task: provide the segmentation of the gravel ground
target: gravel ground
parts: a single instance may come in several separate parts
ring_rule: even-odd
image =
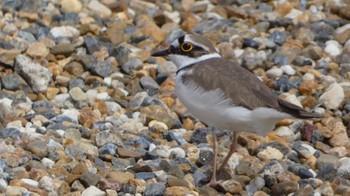
[[[325,0],[314,1],[300,0],[285,1],[221,0],[149,0],[1,0],[0,5],[0,193],[6,195],[83,195],[87,196],[142,195],[148,196],[173,195],[177,196],[188,195],[252,195],[256,196],[273,195],[317,195],[350,195],[349,123],[350,119],[350,2],[346,0],[329,1]],[[213,150],[206,126],[189,114],[177,98],[174,89],[175,64],[165,59],[150,57],[151,52],[167,47],[174,40],[187,33],[198,33],[212,41],[222,56],[238,63],[258,76],[284,99],[325,116],[320,122],[283,120],[266,137],[242,132],[238,137],[239,148],[219,177],[222,181],[217,189],[208,186],[212,171]],[[215,130],[219,140],[219,164],[227,153],[232,135],[229,131]]]

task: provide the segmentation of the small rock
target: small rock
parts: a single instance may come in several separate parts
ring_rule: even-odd
[[[68,56],[72,54],[75,50],[75,48],[73,44],[67,43],[60,43],[62,44],[55,45],[55,46],[51,48],[51,53],[57,55],[63,55]]]
[[[80,32],[76,28],[69,26],[61,26],[57,27],[52,27],[50,31],[52,35],[56,38],[63,38],[67,37],[67,38],[71,37],[75,37],[79,36]]]
[[[321,195],[334,195],[334,191],[333,191],[332,187],[331,187],[329,182],[325,182],[315,190],[315,193],[319,193]]]
[[[190,141],[194,143],[200,144],[201,143],[207,143],[207,139],[206,137],[210,132],[213,129],[209,128],[198,128],[196,129],[195,129],[191,136]]]
[[[155,90],[160,88],[159,86],[154,79],[148,76],[145,76],[140,79],[140,83],[145,90]]]
[[[119,182],[113,179],[109,178],[103,178],[99,181],[98,186],[101,190],[105,190],[109,189],[113,190],[118,191],[120,190],[120,186]]]
[[[231,180],[222,181],[224,182],[219,183],[220,188],[221,188],[226,192],[230,192],[228,193],[235,194],[240,193],[243,189],[242,190],[242,185],[239,183],[241,182],[239,182],[234,179],[229,179]]]
[[[132,70],[139,70],[143,68],[143,62],[139,59],[135,58],[133,59],[132,59],[122,65],[122,69],[125,73],[132,74]]]
[[[334,57],[335,57],[341,54],[342,53],[342,49],[340,44],[336,41],[334,40],[330,40],[326,42],[326,46],[324,50],[325,52]]]
[[[11,75],[6,75],[1,78],[1,83],[3,87],[4,88],[10,90],[18,90],[20,87],[20,79],[18,75],[14,74],[9,74]]]
[[[44,44],[40,42],[32,42],[34,43],[30,43],[26,51],[27,54],[33,58],[39,58],[46,57],[49,53],[50,52]]]
[[[161,196],[165,194],[166,190],[166,188],[164,184],[162,183],[152,183],[147,185],[146,189],[143,194],[145,196]]]
[[[266,71],[266,74],[269,78],[274,79],[279,77],[282,76],[283,72],[283,70],[279,68],[275,67],[272,67],[272,68]]]
[[[293,181],[284,181],[286,182],[281,182],[274,185],[271,189],[271,195],[287,195],[294,192],[298,189],[298,183]]]
[[[339,43],[344,44],[350,37],[350,24],[346,24],[346,25],[340,27],[335,30],[334,35],[335,41],[336,39]]]
[[[96,187],[94,186],[90,186],[87,188],[83,191],[82,190],[81,196],[92,196],[90,195],[97,196],[104,196],[107,194],[103,191],[102,191]]]
[[[200,167],[206,165],[211,165],[213,163],[214,155],[213,151],[209,149],[201,149],[199,153],[199,156],[197,161],[197,165]]]
[[[20,50],[16,49],[7,49],[9,50],[1,48],[0,49],[0,62],[13,67],[14,65],[16,56],[20,54],[21,52]]]
[[[273,160],[271,161],[263,166],[263,167],[259,172],[262,176],[267,175],[275,175],[279,174],[284,173],[284,170],[281,164],[276,160]]]
[[[89,9],[99,14],[104,18],[110,17],[112,15],[112,11],[106,6],[100,2],[96,0],[92,0],[92,2],[91,0],[87,6]]]
[[[0,191],[3,192],[7,189],[8,185],[7,183],[4,179],[0,179]]]
[[[81,178],[79,178],[82,183],[86,186],[93,186],[97,185],[97,184],[101,178],[100,176],[94,173],[90,172],[86,171],[88,172],[83,173],[80,177]]]
[[[283,65],[282,67],[281,65],[281,70],[286,74],[291,76],[296,74],[296,72],[294,68],[290,65]]]
[[[62,0],[61,2],[61,6],[63,12],[68,13],[79,13],[81,11],[82,7],[83,7],[81,2],[78,0]]]
[[[70,88],[69,93],[70,95],[74,101],[83,101],[87,100],[87,96],[86,93],[81,90],[81,88],[77,87],[75,87],[71,89]]]
[[[320,96],[319,101],[319,103],[323,104],[327,109],[334,109],[332,110],[338,109],[338,108],[344,99],[344,97],[345,97],[343,88],[337,83],[334,83],[330,85],[329,86],[324,93]]]
[[[277,160],[281,160],[283,158],[283,154],[277,149],[276,148],[272,148],[268,146],[267,148],[261,151],[257,154],[257,157],[261,159],[263,161],[268,161],[273,159]]]
[[[48,68],[44,67],[39,64],[34,62],[28,57],[24,55],[17,55],[16,60],[15,71],[20,75],[31,85],[32,89],[36,92],[42,92],[46,90],[48,86],[48,84],[52,78],[52,74]]]
[[[350,158],[346,157],[339,159],[340,166],[338,167],[337,176],[340,176],[341,177],[349,180],[350,178]]]

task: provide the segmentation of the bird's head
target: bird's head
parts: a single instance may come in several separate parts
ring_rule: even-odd
[[[162,56],[169,56],[172,62],[174,62],[179,69],[186,66],[197,63],[201,61],[206,60],[212,58],[216,58],[220,57],[217,51],[211,42],[207,39],[197,35],[188,34],[180,37],[171,44],[169,48],[158,52],[153,53],[152,55],[157,57]]]

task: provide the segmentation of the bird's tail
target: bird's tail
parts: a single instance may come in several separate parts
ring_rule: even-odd
[[[287,101],[280,99],[279,100],[279,104],[282,111],[287,113],[295,117],[296,118],[303,119],[307,119],[316,120],[323,117],[323,115],[321,114],[310,112],[307,111],[302,108]]]

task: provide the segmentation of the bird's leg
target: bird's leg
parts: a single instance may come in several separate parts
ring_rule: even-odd
[[[219,169],[219,171],[223,171],[224,168],[228,161],[232,155],[236,150],[237,144],[237,134],[238,133],[234,132],[233,138],[231,143],[229,151],[221,165]]]
[[[218,145],[217,138],[214,132],[215,131],[210,132],[212,133],[213,147],[214,158],[213,161],[213,169],[212,176],[210,182],[210,186],[215,187],[217,186],[218,182],[216,178],[217,162],[217,157]]]

